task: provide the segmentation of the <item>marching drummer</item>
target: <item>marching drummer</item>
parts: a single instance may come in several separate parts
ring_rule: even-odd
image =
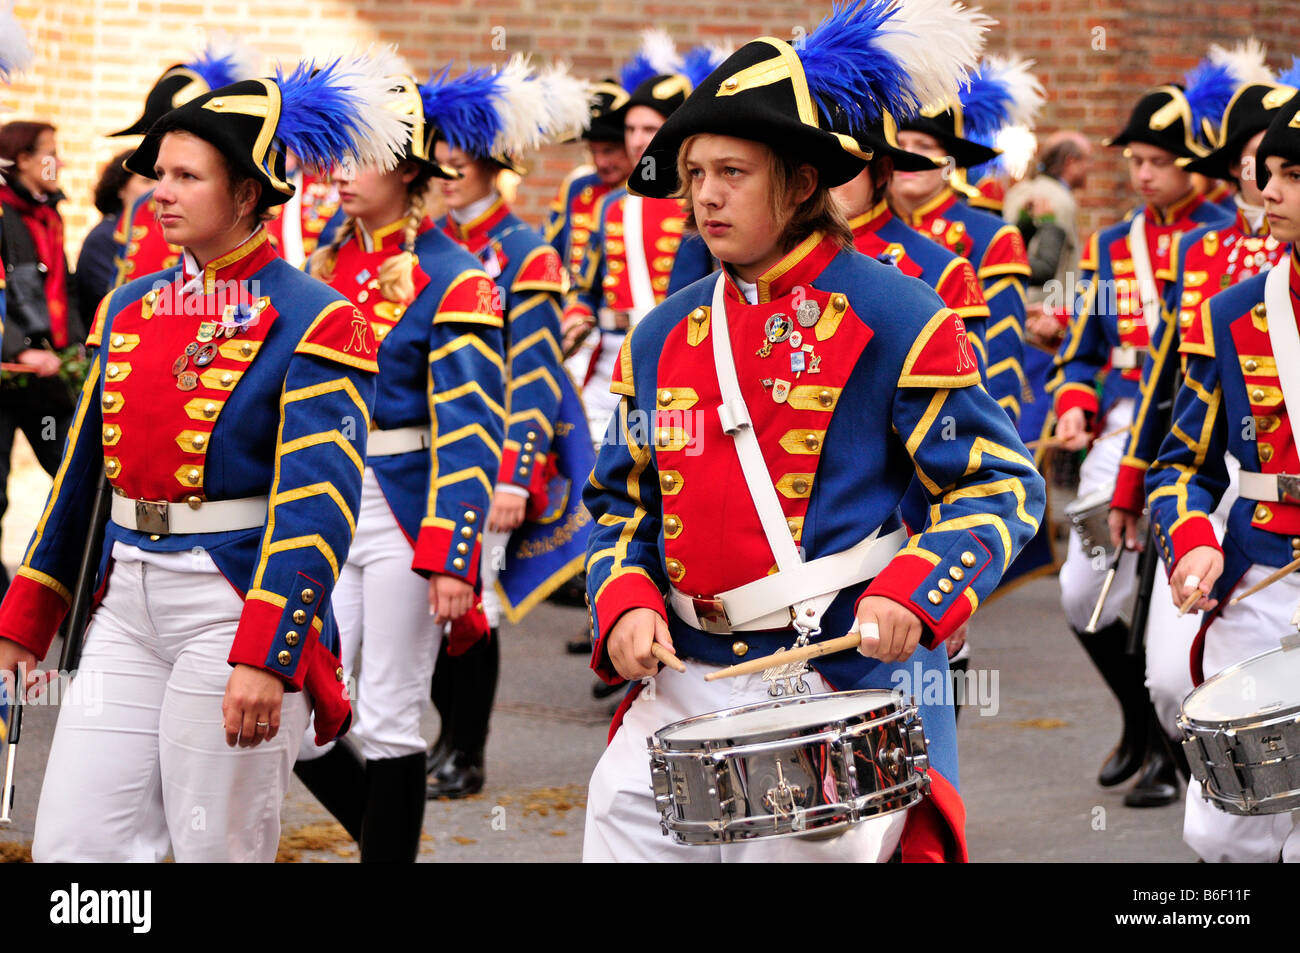
[[[1277,111],[1254,156],[1272,236],[1291,245],[1291,253],[1267,273],[1250,278],[1211,298],[1202,308],[1208,333],[1203,343],[1182,345],[1187,374],[1174,408],[1174,424],[1146,478],[1151,519],[1162,556],[1169,567],[1173,600],[1182,606],[1201,594],[1188,608],[1208,613],[1191,652],[1195,682],[1278,646],[1280,637],[1295,631],[1300,575],[1292,570],[1237,605],[1226,601],[1233,592],[1248,592],[1282,567],[1295,570],[1300,559],[1300,501],[1293,486],[1300,464],[1289,408],[1300,406],[1300,345],[1296,316],[1300,306],[1300,265],[1294,244],[1300,236],[1300,97],[1298,93]],[[1296,812],[1248,817],[1225,814],[1201,797],[1201,786],[1193,779],[1187,790],[1183,839],[1206,861],[1263,862],[1300,860],[1300,837],[1295,836]],[[1227,483],[1226,453],[1240,461],[1240,489],[1221,545],[1207,515],[1215,509]]]
[[[833,133],[827,111],[845,111],[854,126],[953,92],[976,58],[986,18],[953,5],[939,12],[927,4],[872,2],[838,9],[797,49],[769,36],[746,44],[709,75],[657,133],[629,185],[637,194],[688,199],[688,226],[698,229],[725,271],[695,283],[647,315],[623,344],[611,390],[622,398],[584,498],[594,518],[587,579],[596,640],[592,666],[603,678],[653,679],[653,689],[630,692],[589,788],[584,858],[590,860],[890,859],[965,860],[964,814],[957,788],[953,708],[940,702],[921,707],[933,765],[930,796],[909,810],[867,820],[833,840],[777,839],[716,848],[677,846],[661,835],[644,740],[667,723],[704,712],[767,700],[767,682],[758,675],[706,682],[705,673],[791,645],[801,633],[812,641],[862,627],[861,649],[823,656],[805,679],[812,691],[894,686],[918,672],[945,672],[943,640],[966,621],[1040,523],[1045,489],[1006,415],[979,385],[979,370],[962,322],[925,283],[852,251],[852,234],[828,191],[861,173],[871,153],[850,136]],[[909,541],[896,512],[914,468],[931,494],[932,520]],[[938,60],[915,27],[919,9],[954,41]],[[862,64],[847,84],[827,88],[829,62]],[[658,670],[654,646],[686,660],[686,671]]]

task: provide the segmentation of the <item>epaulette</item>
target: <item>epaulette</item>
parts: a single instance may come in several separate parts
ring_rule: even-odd
[[[1011,274],[1029,276],[1030,270],[1027,261],[1027,254],[1023,239],[1018,229],[1010,225],[1004,225],[995,234],[984,254],[977,273],[981,279],[998,274]]]
[[[449,285],[438,305],[434,319],[434,324],[450,322],[473,323],[499,327],[503,324],[500,297],[493,281],[481,270],[469,269],[460,273]]]
[[[377,345],[370,323],[350,302],[340,300],[329,303],[315,318],[295,349],[296,353],[312,354],[333,362],[373,373],[378,373]]]
[[[1096,271],[1099,264],[1099,244],[1100,232],[1096,231],[1091,234],[1088,240],[1083,254],[1080,260],[1079,267],[1084,270],[1092,271]]]
[[[635,396],[631,348],[635,327],[628,332],[620,348],[618,360],[615,365],[611,375],[610,392],[630,397]]]
[[[950,309],[944,308],[937,312],[926,324],[914,342],[904,362],[897,387],[953,388],[980,384],[979,370],[964,323],[960,317]]]
[[[559,254],[550,246],[540,245],[530,252],[518,269],[512,290],[520,292],[527,291],[554,293],[564,293],[564,274]]]

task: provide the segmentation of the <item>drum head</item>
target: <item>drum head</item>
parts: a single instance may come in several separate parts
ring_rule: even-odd
[[[1218,723],[1251,718],[1300,708],[1300,650],[1285,650],[1278,648],[1246,660],[1219,673],[1198,686],[1183,703],[1183,712],[1188,719],[1199,722]]]
[[[851,718],[900,701],[902,696],[890,690],[861,690],[851,692],[816,695],[724,710],[691,718],[669,725],[655,734],[662,742],[689,744],[725,738],[733,739],[820,726]]]

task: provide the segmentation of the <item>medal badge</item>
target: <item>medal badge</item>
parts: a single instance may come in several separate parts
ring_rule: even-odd
[[[189,358],[188,354],[183,354],[176,358],[171,367],[171,373],[175,376],[180,375],[186,368],[189,362]]]
[[[193,356],[198,350],[200,346],[197,342],[192,342],[185,347],[185,356]]]
[[[194,356],[193,360],[196,367],[203,367],[211,363],[217,355],[218,351],[215,344],[209,343],[203,346]]]
[[[765,325],[765,334],[768,342],[774,344],[783,342],[789,337],[793,329],[793,323],[788,315],[779,312],[769,317]]]
[[[771,396],[774,401],[779,404],[785,403],[788,399],[790,387],[790,382],[782,379],[775,379],[773,383]]]
[[[791,373],[795,374],[796,376],[804,371],[806,367],[806,357],[805,352],[798,350],[790,353],[790,367]]]
[[[202,322],[199,327],[196,335],[197,339],[200,343],[206,343],[211,341],[216,335],[218,325],[214,322]]]
[[[772,346],[771,342],[765,340],[761,347],[756,351],[756,355],[762,358],[766,358],[771,354]]]
[[[799,325],[805,329],[815,326],[820,318],[820,308],[816,302],[811,300],[802,301],[796,310],[796,319]]]
[[[199,380],[198,375],[193,371],[186,371],[182,372],[178,377],[177,382],[178,389],[185,391],[191,391],[197,388]]]
[[[816,374],[821,373],[820,365],[821,355],[812,354],[810,357],[807,372],[811,374]]]
[[[794,349],[799,349],[802,345],[803,340],[802,335],[799,331],[793,331],[789,338],[789,344]]]

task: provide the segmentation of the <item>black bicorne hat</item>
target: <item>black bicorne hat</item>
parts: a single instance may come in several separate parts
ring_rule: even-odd
[[[116,132],[108,133],[109,137],[118,137],[134,135],[145,135],[156,122],[169,112],[182,106],[196,97],[210,91],[208,84],[198,73],[182,64],[177,64],[166,71],[156,82],[148,94],[142,114],[129,126]]]
[[[1300,92],[1298,92],[1276,110],[1256,153],[1256,171],[1258,182],[1261,188],[1267,185],[1270,175],[1266,160],[1270,156],[1278,156],[1288,161],[1300,163]]]
[[[961,105],[956,104],[940,108],[931,108],[914,117],[898,122],[898,129],[925,133],[939,140],[958,168],[969,168],[995,159],[1000,153],[995,149],[965,138],[964,131],[964,118]]]
[[[666,119],[674,114],[686,101],[693,91],[692,83],[686,75],[679,73],[657,75],[643,81],[632,90],[618,112],[617,116],[620,123],[625,119],[628,111],[635,106],[643,106],[653,109]]]
[[[630,99],[629,93],[613,79],[607,79],[592,86],[593,102],[591,109],[591,124],[580,138],[590,142],[624,142],[624,107]]]
[[[873,158],[886,157],[891,158],[895,171],[910,172],[930,171],[943,166],[942,162],[923,155],[905,150],[899,146],[897,138],[898,125],[887,111],[880,122],[873,123],[858,133],[856,139],[873,153]]]
[[[1295,87],[1268,83],[1255,83],[1240,88],[1227,108],[1216,140],[1219,146],[1210,154],[1187,165],[1187,170],[1217,179],[1232,179],[1230,167],[1241,161],[1243,148],[1253,136],[1267,129],[1275,113],[1295,95]]]

